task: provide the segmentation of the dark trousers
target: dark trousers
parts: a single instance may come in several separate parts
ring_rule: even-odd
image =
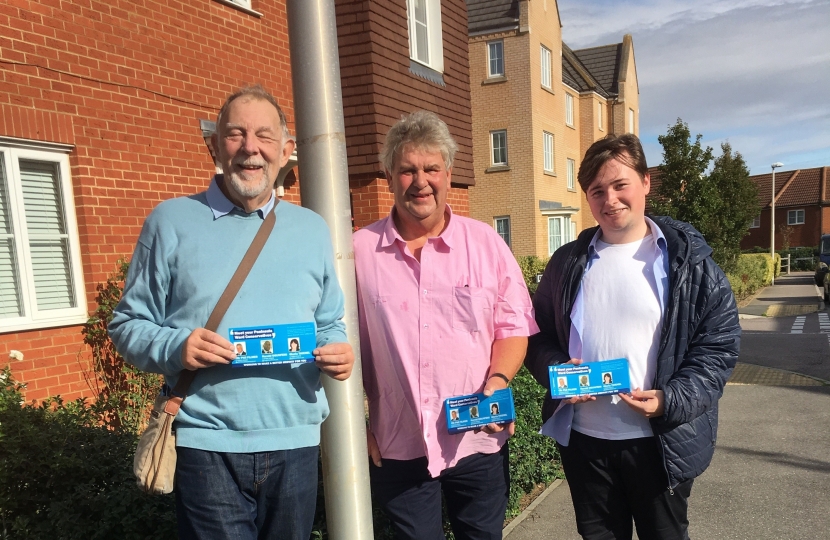
[[[318,447],[258,453],[232,453],[214,452],[178,447],[175,483],[178,529],[180,540],[200,539],[207,540],[236,539],[244,540],[267,539],[292,540],[309,540],[315,512],[318,477]]]
[[[395,529],[397,538],[410,540],[441,540],[445,538],[442,525],[442,491],[453,531],[457,540],[493,540],[502,538],[502,529],[509,491],[508,445],[504,444],[500,452],[492,454],[475,454],[461,459],[454,467],[447,469],[437,478],[432,478],[427,471],[427,459],[401,460],[382,459],[382,467],[377,467],[370,461],[371,486],[374,499],[386,512]]]
[[[569,446],[558,445],[573,501],[579,533],[587,540],[632,540],[632,518],[640,540],[688,540],[688,503],[693,481],[688,479],[670,491],[657,438],[653,437],[616,441],[595,438],[572,430]]]

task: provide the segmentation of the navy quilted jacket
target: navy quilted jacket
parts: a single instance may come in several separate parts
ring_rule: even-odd
[[[664,416],[649,420],[660,443],[669,489],[686,480],[697,477],[708,467],[713,455],[717,432],[718,402],[738,357],[741,333],[734,296],[725,275],[711,257],[712,251],[700,233],[690,225],[667,217],[651,217],[666,236],[669,261],[670,294],[662,326],[656,373],[653,388],[665,391]],[[582,232],[577,239],[556,251],[548,264],[533,300],[538,325],[541,331],[530,338],[525,364],[538,382],[549,390],[543,407],[543,423],[553,414],[559,402],[550,398],[548,366],[567,362],[571,321],[569,315],[586,267],[588,246],[597,227]],[[624,286],[624,283],[609,283],[608,286]]]

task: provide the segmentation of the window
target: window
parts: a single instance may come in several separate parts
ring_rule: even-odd
[[[543,139],[544,171],[554,173],[554,138],[552,134],[547,132],[543,132]]]
[[[787,216],[787,225],[799,225],[804,224],[805,220],[805,212],[802,208],[798,210],[789,210]]]
[[[573,126],[574,122],[574,105],[573,96],[567,93],[565,95],[565,121],[568,126]]]
[[[598,128],[599,130],[603,130],[603,105],[602,103],[598,103],[597,113],[598,123]]]
[[[228,1],[232,3],[241,6],[245,8],[251,9],[251,0],[230,0]]]
[[[541,45],[541,85],[546,88],[551,89],[551,51],[547,48]]]
[[[497,77],[504,76],[504,64],[503,41],[488,42],[488,77]]]
[[[86,320],[86,308],[79,253],[79,245],[69,173],[69,164],[67,154],[28,147],[0,146],[0,331],[9,331],[77,323]]]
[[[761,224],[761,220],[760,215],[754,218],[750,226],[750,228],[760,228]]]
[[[629,115],[628,113],[629,123],[628,121],[629,127],[629,133],[635,133],[634,117],[634,113],[633,109],[629,109]]]
[[[410,58],[439,72],[443,72],[443,45],[440,0],[407,0],[407,10],[409,29]]]
[[[567,187],[570,191],[575,189],[575,160],[568,158],[567,161]]]
[[[511,246],[510,227],[510,220],[509,216],[505,216],[501,217],[496,217],[494,221],[495,221],[495,227],[496,231],[502,238],[509,247]]]
[[[551,255],[563,245],[571,241],[575,236],[575,223],[571,221],[569,216],[557,216],[548,218],[548,230],[549,252]]]
[[[491,143],[492,165],[497,166],[507,166],[507,153],[506,130],[500,130],[491,132]]]

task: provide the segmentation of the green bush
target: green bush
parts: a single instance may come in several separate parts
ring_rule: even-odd
[[[536,275],[543,273],[549,259],[541,259],[535,256],[517,256],[517,261],[522,272],[529,291],[532,296],[535,293],[538,286],[536,282]]]
[[[790,271],[812,271],[816,269],[817,258],[814,253],[816,248],[808,247],[798,247],[776,252],[783,258],[786,258],[789,254],[791,261]]]
[[[774,269],[776,277],[780,272],[780,257],[776,252],[776,263],[773,267],[769,253],[760,253],[748,254],[740,254],[734,271],[726,274],[736,298],[739,301],[752,295],[759,289],[771,283]]]
[[[38,405],[21,405],[23,385],[16,383],[7,366],[0,374],[0,518],[2,539],[113,539],[176,538],[174,500],[172,496],[149,496],[138,490],[132,472],[132,458],[137,441],[136,435],[124,430],[111,430],[101,426],[95,411],[82,400],[66,403],[59,398],[53,398]]]

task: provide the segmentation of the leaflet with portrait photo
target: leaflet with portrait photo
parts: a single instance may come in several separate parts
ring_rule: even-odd
[[[591,395],[595,396],[630,392],[630,384],[628,360],[624,358],[592,362],[586,362],[578,365],[570,364],[562,364],[549,367],[550,386],[552,398],[559,399],[585,395]]]
[[[316,328],[314,322],[304,322],[269,326],[229,328],[229,338],[236,352],[236,359],[230,363],[235,367],[244,367],[280,364],[289,364],[310,362],[314,361],[313,351],[316,347]]]
[[[512,389],[507,388],[498,390],[488,397],[481,393],[463,396],[459,396],[446,399],[444,403],[445,415],[449,433],[454,434],[473,429],[479,428],[490,423],[507,423],[515,420],[515,413]]]

